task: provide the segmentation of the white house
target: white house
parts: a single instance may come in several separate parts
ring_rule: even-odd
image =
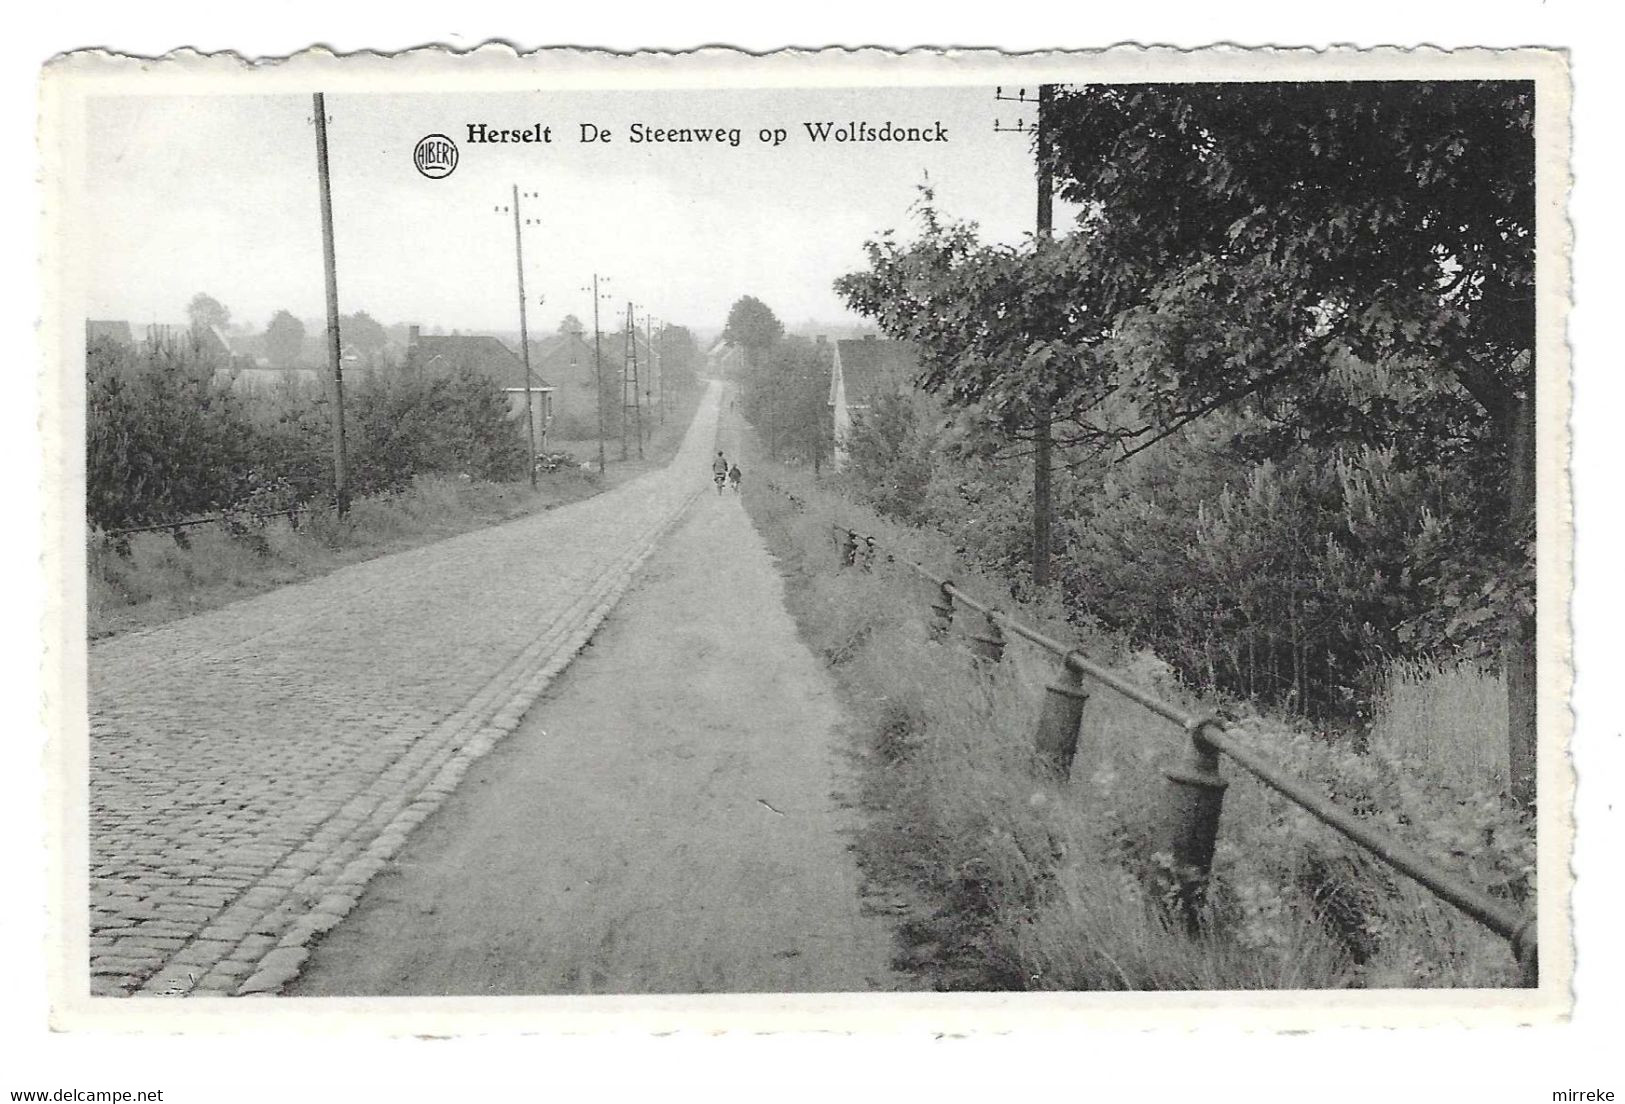
[[[856,415],[867,409],[878,394],[909,387],[918,372],[918,362],[912,346],[905,342],[879,339],[871,335],[852,340],[839,340],[827,344],[821,337],[818,343],[832,345],[832,369],[829,401],[832,409],[833,441],[833,465],[838,471],[847,460],[846,443]]]

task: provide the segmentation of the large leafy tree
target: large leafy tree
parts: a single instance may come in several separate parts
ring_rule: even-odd
[[[387,335],[384,327],[365,311],[359,311],[340,319],[340,331],[345,347],[368,359],[373,358],[386,347]]]
[[[1110,320],[1094,293],[1098,281],[1086,251],[1038,235],[1018,247],[981,245],[973,224],[945,221],[937,213],[931,188],[924,186],[916,208],[923,224],[920,238],[905,247],[889,235],[866,244],[869,269],[839,279],[835,286],[854,310],[875,318],[889,335],[912,342],[921,358],[923,385],[959,405],[973,407],[1007,444],[1033,452],[1034,480],[1032,570],[1035,585],[1050,582],[1051,447],[1060,426],[1063,446],[1091,434],[1119,388],[1087,367]]]
[[[1064,90],[1055,98],[1047,153],[1064,197],[1084,206],[1082,241],[1100,278],[1098,301],[1115,316],[1109,379],[1133,392],[1152,417],[1128,430],[1144,443],[1206,414],[1244,401],[1307,434],[1342,431],[1354,422],[1399,435],[1424,425],[1443,460],[1465,440],[1484,471],[1485,501],[1506,534],[1500,587],[1485,587],[1498,603],[1480,614],[1503,625],[1510,714],[1509,759],[1515,794],[1526,802],[1534,798],[1533,473],[1535,172],[1533,84],[1521,82],[1444,81],[1090,86]],[[1385,409],[1345,402],[1323,384],[1334,349],[1403,370],[1426,387],[1424,400]]]
[[[983,411],[1006,435],[1021,437],[1052,417],[1073,423],[1071,441],[1120,460],[1220,411],[1246,412],[1239,435],[1253,451],[1284,453],[1320,439],[1399,448],[1414,462],[1451,463],[1472,471],[1482,487],[1482,528],[1505,534],[1493,564],[1440,563],[1440,574],[1487,578],[1480,588],[1441,582],[1438,591],[1481,604],[1471,618],[1500,626],[1509,688],[1511,773],[1518,798],[1532,801],[1534,733],[1533,611],[1534,163],[1532,84],[1500,82],[1091,86],[1059,90],[1047,112],[1042,156],[1065,198],[1082,206],[1079,226],[1063,239],[1011,248],[980,246],[971,227],[941,224],[928,207],[924,235],[906,248],[887,238],[869,245],[869,269],[837,284],[853,307],[921,346],[927,386]],[[1399,384],[1375,392],[1338,385],[1333,368],[1351,355],[1394,374]]]
[[[1110,317],[1096,306],[1092,292],[1098,282],[1089,254],[1076,243],[1032,239],[1019,246],[981,244],[975,224],[942,219],[930,187],[923,187],[917,206],[922,234],[905,246],[889,234],[865,244],[869,269],[840,277],[834,286],[853,310],[873,318],[889,336],[912,342],[920,356],[921,385],[960,406],[977,408],[986,425],[1010,440],[1029,440],[1055,422],[1069,422],[1081,431],[1114,388],[1091,368]]]
[[[226,326],[230,319],[230,312],[220,301],[205,293],[199,292],[189,302],[186,309],[189,320],[194,329],[200,329]]]
[[[1082,230],[1102,284],[1100,302],[1116,314],[1141,357],[1122,366],[1162,406],[1163,421],[1179,422],[1243,395],[1294,392],[1325,368],[1324,350],[1339,344],[1366,360],[1410,364],[1433,384],[1477,405],[1493,432],[1509,437],[1519,399],[1532,392],[1534,199],[1533,86],[1514,82],[1328,82],[1309,84],[1217,84],[1086,87],[1059,91],[1052,111],[1050,156],[1063,196],[1084,206]]]
[[[772,455],[786,454],[816,467],[829,456],[833,442],[828,396],[832,361],[826,347],[800,337],[789,337],[775,344],[758,370],[747,375],[741,384],[746,416],[768,440]]]
[[[684,326],[669,324],[662,327],[656,336],[656,347],[659,355],[663,386],[672,393],[684,391],[692,387],[697,381],[697,370],[700,358],[699,347],[690,330]]]
[[[267,327],[265,337],[266,354],[273,366],[280,368],[295,367],[301,359],[306,332],[304,324],[287,310],[279,310],[273,317]]]
[[[783,324],[766,304],[752,296],[746,295],[736,301],[731,308],[723,334],[724,338],[744,348],[752,364],[757,363],[761,355],[783,336]]]

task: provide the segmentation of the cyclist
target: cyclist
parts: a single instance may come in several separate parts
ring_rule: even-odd
[[[736,495],[740,493],[740,486],[742,478],[742,473],[736,461],[732,465],[728,473],[728,479],[732,489]]]
[[[714,481],[718,494],[722,494],[729,469],[729,463],[725,458],[723,452],[719,450],[711,466]]]

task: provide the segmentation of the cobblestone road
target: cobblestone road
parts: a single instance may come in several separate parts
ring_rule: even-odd
[[[528,705],[588,639],[661,534],[706,484],[720,391],[714,384],[670,467],[577,504],[364,563],[183,621],[98,644],[90,648],[90,990],[93,995],[244,995],[273,993],[298,973],[312,936],[336,925],[411,829],[443,801],[472,761],[515,726]]]

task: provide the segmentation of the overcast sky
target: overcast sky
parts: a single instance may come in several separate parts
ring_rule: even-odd
[[[768,303],[786,324],[854,322],[830,287],[833,278],[863,265],[862,242],[890,228],[912,237],[916,187],[928,172],[946,213],[978,221],[989,239],[1016,241],[1032,228],[1034,182],[1029,141],[1024,135],[992,132],[994,117],[1010,122],[1018,105],[994,102],[991,87],[883,90],[588,92],[484,95],[330,96],[327,102],[341,312],[365,310],[381,321],[467,329],[517,329],[511,216],[498,213],[514,183],[540,197],[525,204],[526,281],[533,331],[551,330],[566,312],[590,321],[592,272],[607,274],[620,311],[629,297],[663,319],[699,327],[719,327],[734,299],[749,293]],[[135,322],[180,321],[191,295],[205,290],[258,329],[281,307],[309,319],[324,311],[311,101],[300,96],[98,98],[89,105],[87,220],[94,232],[86,315]],[[946,143],[812,143],[802,123],[853,120],[945,128]],[[629,143],[632,123],[653,127],[739,127],[741,145]],[[412,165],[416,141],[432,131],[449,135],[460,145],[460,164],[446,179],[427,180]],[[470,144],[469,123],[501,128],[552,126],[552,144]],[[583,144],[578,139],[582,122],[609,128],[611,142]],[[789,136],[777,149],[757,140],[761,128],[782,128]]]

